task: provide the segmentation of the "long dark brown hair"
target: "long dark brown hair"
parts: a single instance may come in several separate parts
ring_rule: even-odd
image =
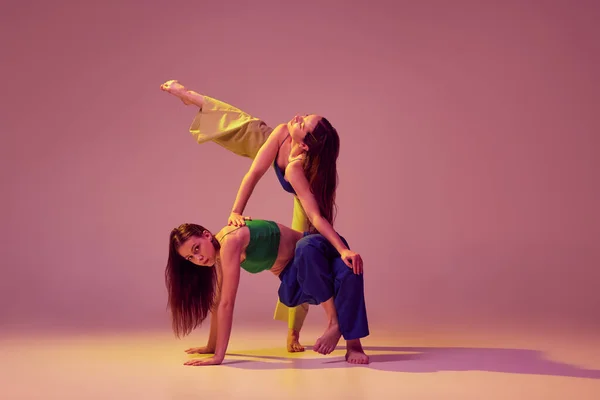
[[[199,225],[185,223],[171,231],[169,241],[169,253],[165,273],[165,282],[168,293],[168,308],[170,308],[172,319],[172,328],[177,338],[187,335],[202,323],[214,305],[217,291],[217,274],[216,267],[200,267],[182,257],[178,252],[179,247],[186,241],[192,237],[199,237],[208,230]],[[213,237],[212,242],[216,250],[220,248],[219,242]]]
[[[326,118],[322,117],[314,128],[312,132],[307,133],[304,141],[308,148],[303,166],[304,172],[310,186],[312,192],[315,197],[319,207],[321,215],[333,226],[337,209],[335,201],[337,185],[338,185],[337,160],[339,155],[340,143],[339,137],[336,130]],[[309,221],[309,231],[315,232],[316,230]]]

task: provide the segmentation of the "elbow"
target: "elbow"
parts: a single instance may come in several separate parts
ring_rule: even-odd
[[[318,226],[319,224],[320,226],[321,216],[321,215],[317,213],[309,213],[308,215],[307,213],[307,218],[309,221],[315,228],[319,229]]]

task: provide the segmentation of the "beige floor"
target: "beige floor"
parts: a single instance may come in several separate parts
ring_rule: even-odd
[[[304,399],[545,399],[600,399],[600,335],[533,333],[525,331],[482,333],[440,332],[408,333],[378,331],[364,342],[373,362],[367,367],[348,367],[343,360],[343,347],[325,358],[309,350],[301,355],[289,355],[280,347],[281,331],[260,332],[256,330],[237,328],[225,364],[214,367],[186,367],[181,364],[190,357],[182,352],[186,347],[202,345],[205,335],[200,333],[180,341],[165,333],[74,335],[47,335],[43,337],[9,335],[0,340],[0,399],[177,399]],[[304,334],[307,344],[318,332],[310,330]]]

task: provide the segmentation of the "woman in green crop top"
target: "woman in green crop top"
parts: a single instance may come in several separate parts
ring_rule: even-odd
[[[339,138],[337,132],[325,117],[314,115],[297,116],[285,124],[281,124],[273,129],[263,121],[248,114],[231,105],[188,89],[175,80],[170,80],[161,85],[161,89],[181,99],[184,104],[198,107],[198,111],[190,127],[190,131],[199,144],[211,141],[238,155],[253,159],[252,165],[240,185],[228,223],[235,226],[243,226],[248,218],[242,215],[255,186],[268,169],[272,167],[284,190],[294,195],[293,219],[291,227],[296,230],[318,232],[328,239],[340,254],[347,266],[359,268],[363,261],[359,254],[348,249],[333,228],[337,179],[336,163],[339,151]],[[278,301],[275,311],[275,319],[288,321],[288,332],[287,347],[289,352],[304,351],[299,342],[299,333],[308,310],[308,304],[289,308]]]
[[[178,337],[184,336],[200,325],[210,312],[211,318],[208,346],[185,350],[189,354],[214,354],[211,358],[187,361],[185,365],[215,365],[223,362],[231,333],[234,306],[242,268],[251,274],[268,270],[280,278],[279,299],[289,308],[305,303],[323,306],[330,323],[323,334],[315,343],[314,350],[322,354],[332,353],[342,335],[346,340],[346,360],[353,364],[365,364],[369,361],[361,346],[360,339],[369,334],[364,298],[362,269],[355,270],[346,266],[336,249],[320,234],[305,234],[271,221],[248,221],[243,227],[227,226],[214,235],[202,226],[194,224],[183,224],[171,231],[169,242],[169,253],[165,276],[174,333]]]

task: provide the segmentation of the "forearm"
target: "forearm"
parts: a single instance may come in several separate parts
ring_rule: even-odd
[[[215,358],[223,360],[228,346],[228,342],[230,337],[232,325],[233,315],[233,304],[221,304],[219,308],[216,318],[218,322],[218,328],[216,333],[216,337]]]
[[[316,228],[318,232],[322,235],[334,246],[336,250],[340,253],[344,250],[347,250],[348,248],[343,242],[340,237],[327,220],[320,215],[312,218],[311,221],[312,225]]]
[[[236,197],[232,210],[235,213],[242,214],[253,191],[257,183],[258,179],[249,172],[244,177],[241,184]]]
[[[218,313],[216,307],[215,310],[211,313],[210,326],[209,338],[208,339],[207,348],[213,352],[215,351],[216,347],[217,339]]]

